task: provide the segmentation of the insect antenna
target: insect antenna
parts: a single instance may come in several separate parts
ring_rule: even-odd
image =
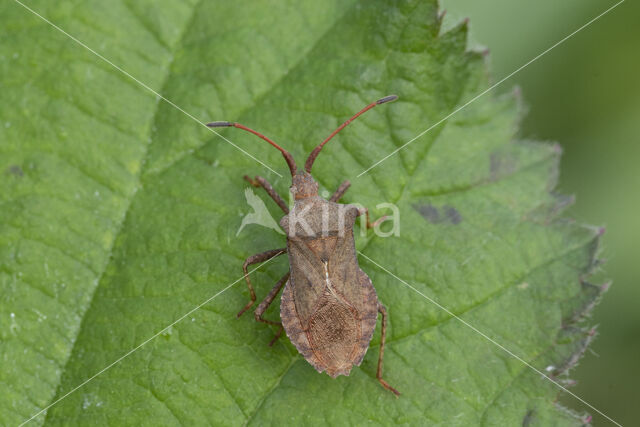
[[[262,134],[241,124],[232,122],[219,121],[217,122],[212,122],[207,124],[208,127],[233,127],[241,129],[249,132],[259,137],[264,140],[277,149],[281,152],[287,163],[291,172],[292,177],[294,176],[297,170],[296,164],[291,154],[276,143]]]
[[[368,105],[361,110],[346,121],[333,132],[321,143],[311,152],[305,163],[305,170],[310,173],[314,162],[317,157],[325,144],[334,137],[334,136],[358,117],[367,111],[375,107],[380,104],[395,101],[398,97],[395,95],[390,95],[377,100]]]

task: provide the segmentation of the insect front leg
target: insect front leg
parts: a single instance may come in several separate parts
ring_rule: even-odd
[[[347,180],[343,182],[329,199],[329,201],[334,202],[338,202],[340,198],[344,195],[350,186],[352,184]],[[387,218],[387,216],[384,216],[372,223],[370,221],[369,213],[367,208],[362,208],[358,210],[358,216],[366,215],[366,227],[369,229],[374,227],[379,224]]]
[[[338,202],[339,200],[344,194],[350,186],[351,185],[350,181],[347,180],[342,183],[330,198],[329,201],[334,202]]]
[[[257,263],[269,260],[269,259],[287,252],[287,248],[280,249],[276,249],[253,255],[246,259],[243,265],[243,270],[245,279],[250,292],[250,296],[251,300],[237,315],[238,318],[255,303],[256,299],[255,292],[248,274],[248,266]]]
[[[376,376],[378,380],[384,388],[392,392],[397,396],[401,395],[396,389],[392,387],[382,378],[383,366],[383,361],[384,349],[386,338],[387,316],[387,312],[385,307],[378,301],[378,311],[382,316],[382,321],[381,338],[379,356]]]
[[[387,218],[387,216],[386,215],[381,217],[371,224],[370,219],[368,208],[360,208],[358,212],[358,216],[365,215],[366,215],[366,228],[368,229],[373,228],[379,224]]]
[[[262,316],[274,300],[290,276],[289,272],[280,279],[272,289],[267,296],[258,306],[254,313],[255,319],[257,321],[265,323],[272,325],[279,326],[279,328],[275,336],[269,344],[271,347],[275,342],[281,335],[283,330],[282,322],[278,322],[265,319]]]
[[[276,192],[268,181],[261,176],[257,176],[253,179],[246,175],[244,175],[244,179],[248,181],[253,187],[262,187],[286,214],[288,214],[289,210],[285,202],[280,195]]]

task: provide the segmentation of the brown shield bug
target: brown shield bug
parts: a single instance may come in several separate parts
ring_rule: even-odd
[[[378,313],[382,314],[382,329],[377,371],[377,378],[384,388],[398,395],[400,394],[382,378],[383,359],[387,321],[386,308],[379,302],[370,278],[359,267],[356,256],[353,229],[357,217],[365,214],[367,229],[377,225],[369,222],[368,210],[356,206],[337,203],[350,185],[349,181],[344,181],[327,201],[318,195],[318,185],[311,175],[312,165],[325,144],[358,116],[380,104],[396,100],[398,96],[392,95],[380,99],[368,105],[341,125],[311,152],[305,163],[304,171],[299,171],[292,155],[267,137],[241,124],[228,122],[210,122],[209,127],[237,127],[258,136],[280,151],[288,164],[292,177],[291,192],[295,199],[291,212],[282,198],[264,178],[257,176],[253,179],[244,177],[252,186],[264,188],[286,215],[279,222],[287,236],[287,247],[263,252],[247,258],[243,265],[244,275],[252,300],[237,314],[238,318],[256,302],[256,296],[247,270],[249,265],[265,261],[287,252],[291,270],[282,277],[255,310],[255,317],[257,321],[281,327],[270,345],[281,335],[283,329],[301,354],[319,372],[325,371],[332,377],[349,374],[354,365],[360,365],[369,346],[375,328]],[[280,310],[281,322],[272,321],[261,317],[283,287]]]

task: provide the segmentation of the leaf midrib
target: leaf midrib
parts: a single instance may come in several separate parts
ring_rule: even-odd
[[[171,162],[155,171],[147,172],[146,164],[150,146],[154,144],[152,140],[144,145],[144,150],[141,156],[141,167],[135,175],[135,184],[122,215],[115,228],[114,236],[108,249],[106,258],[102,268],[97,274],[95,280],[97,284],[91,293],[87,308],[83,314],[77,331],[76,338],[80,334],[85,325],[87,314],[93,304],[95,293],[103,279],[105,271],[113,258],[113,249],[129,216],[131,206],[139,190],[144,187],[143,179],[149,175],[157,176],[185,157],[193,154],[197,150],[203,147],[207,142],[202,143],[193,150],[188,150],[174,158]],[[331,25],[327,27],[295,62],[290,65],[282,75],[271,83],[270,87],[254,100],[251,105],[245,108],[240,114],[244,114],[259,104],[261,100],[266,98],[287,76],[291,71],[297,67],[318,44],[328,34],[353,6],[345,8],[343,13],[335,19]],[[170,57],[166,62],[166,70],[158,93],[162,94],[166,88],[172,76],[172,68],[174,64],[173,55],[183,44],[185,34],[192,25],[198,9],[204,0],[198,0],[196,4],[192,7],[191,14],[185,23],[180,34],[175,40],[173,50],[161,43],[170,52]],[[76,339],[69,350],[68,356],[57,380],[56,391],[50,401],[50,405],[63,392],[61,388],[63,375],[66,371],[77,342]],[[153,126],[157,119],[160,106],[158,101],[150,118],[145,134],[149,139],[153,137]],[[48,423],[50,410],[44,412],[45,418],[43,424]],[[141,23],[142,27],[149,31],[145,24]],[[130,79],[124,79],[128,84],[132,83]],[[135,19],[140,20],[136,14],[132,13]],[[120,76],[121,72],[114,72],[114,75]],[[294,357],[292,364],[296,361]]]

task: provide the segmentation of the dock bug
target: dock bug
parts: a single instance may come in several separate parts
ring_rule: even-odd
[[[247,271],[249,265],[265,261],[288,252],[290,270],[277,283],[255,310],[255,320],[280,327],[270,346],[281,334],[283,329],[297,349],[318,372],[325,372],[332,377],[349,374],[354,365],[360,365],[369,346],[375,328],[378,313],[382,314],[382,329],[377,371],[377,378],[384,388],[399,396],[399,392],[382,379],[383,358],[388,317],[385,307],[379,301],[370,278],[359,267],[355,250],[353,226],[357,217],[365,214],[367,228],[373,228],[377,223],[370,224],[368,210],[353,205],[337,203],[350,185],[349,181],[344,181],[327,201],[318,195],[318,185],[311,175],[313,163],[326,143],[351,122],[365,112],[380,104],[396,100],[398,96],[392,95],[380,99],[368,105],[341,125],[309,154],[303,171],[299,170],[291,154],[262,134],[238,123],[226,122],[208,123],[209,127],[235,127],[249,132],[264,140],[280,151],[288,165],[292,176],[291,192],[295,199],[291,212],[282,198],[264,178],[257,176],[253,179],[244,177],[252,186],[264,188],[286,215],[279,222],[287,236],[287,248],[271,250],[248,257],[243,265],[244,276],[250,293],[251,301],[237,314],[238,318],[256,302],[256,295]],[[263,314],[284,286],[280,309],[281,323],[263,318]]]

